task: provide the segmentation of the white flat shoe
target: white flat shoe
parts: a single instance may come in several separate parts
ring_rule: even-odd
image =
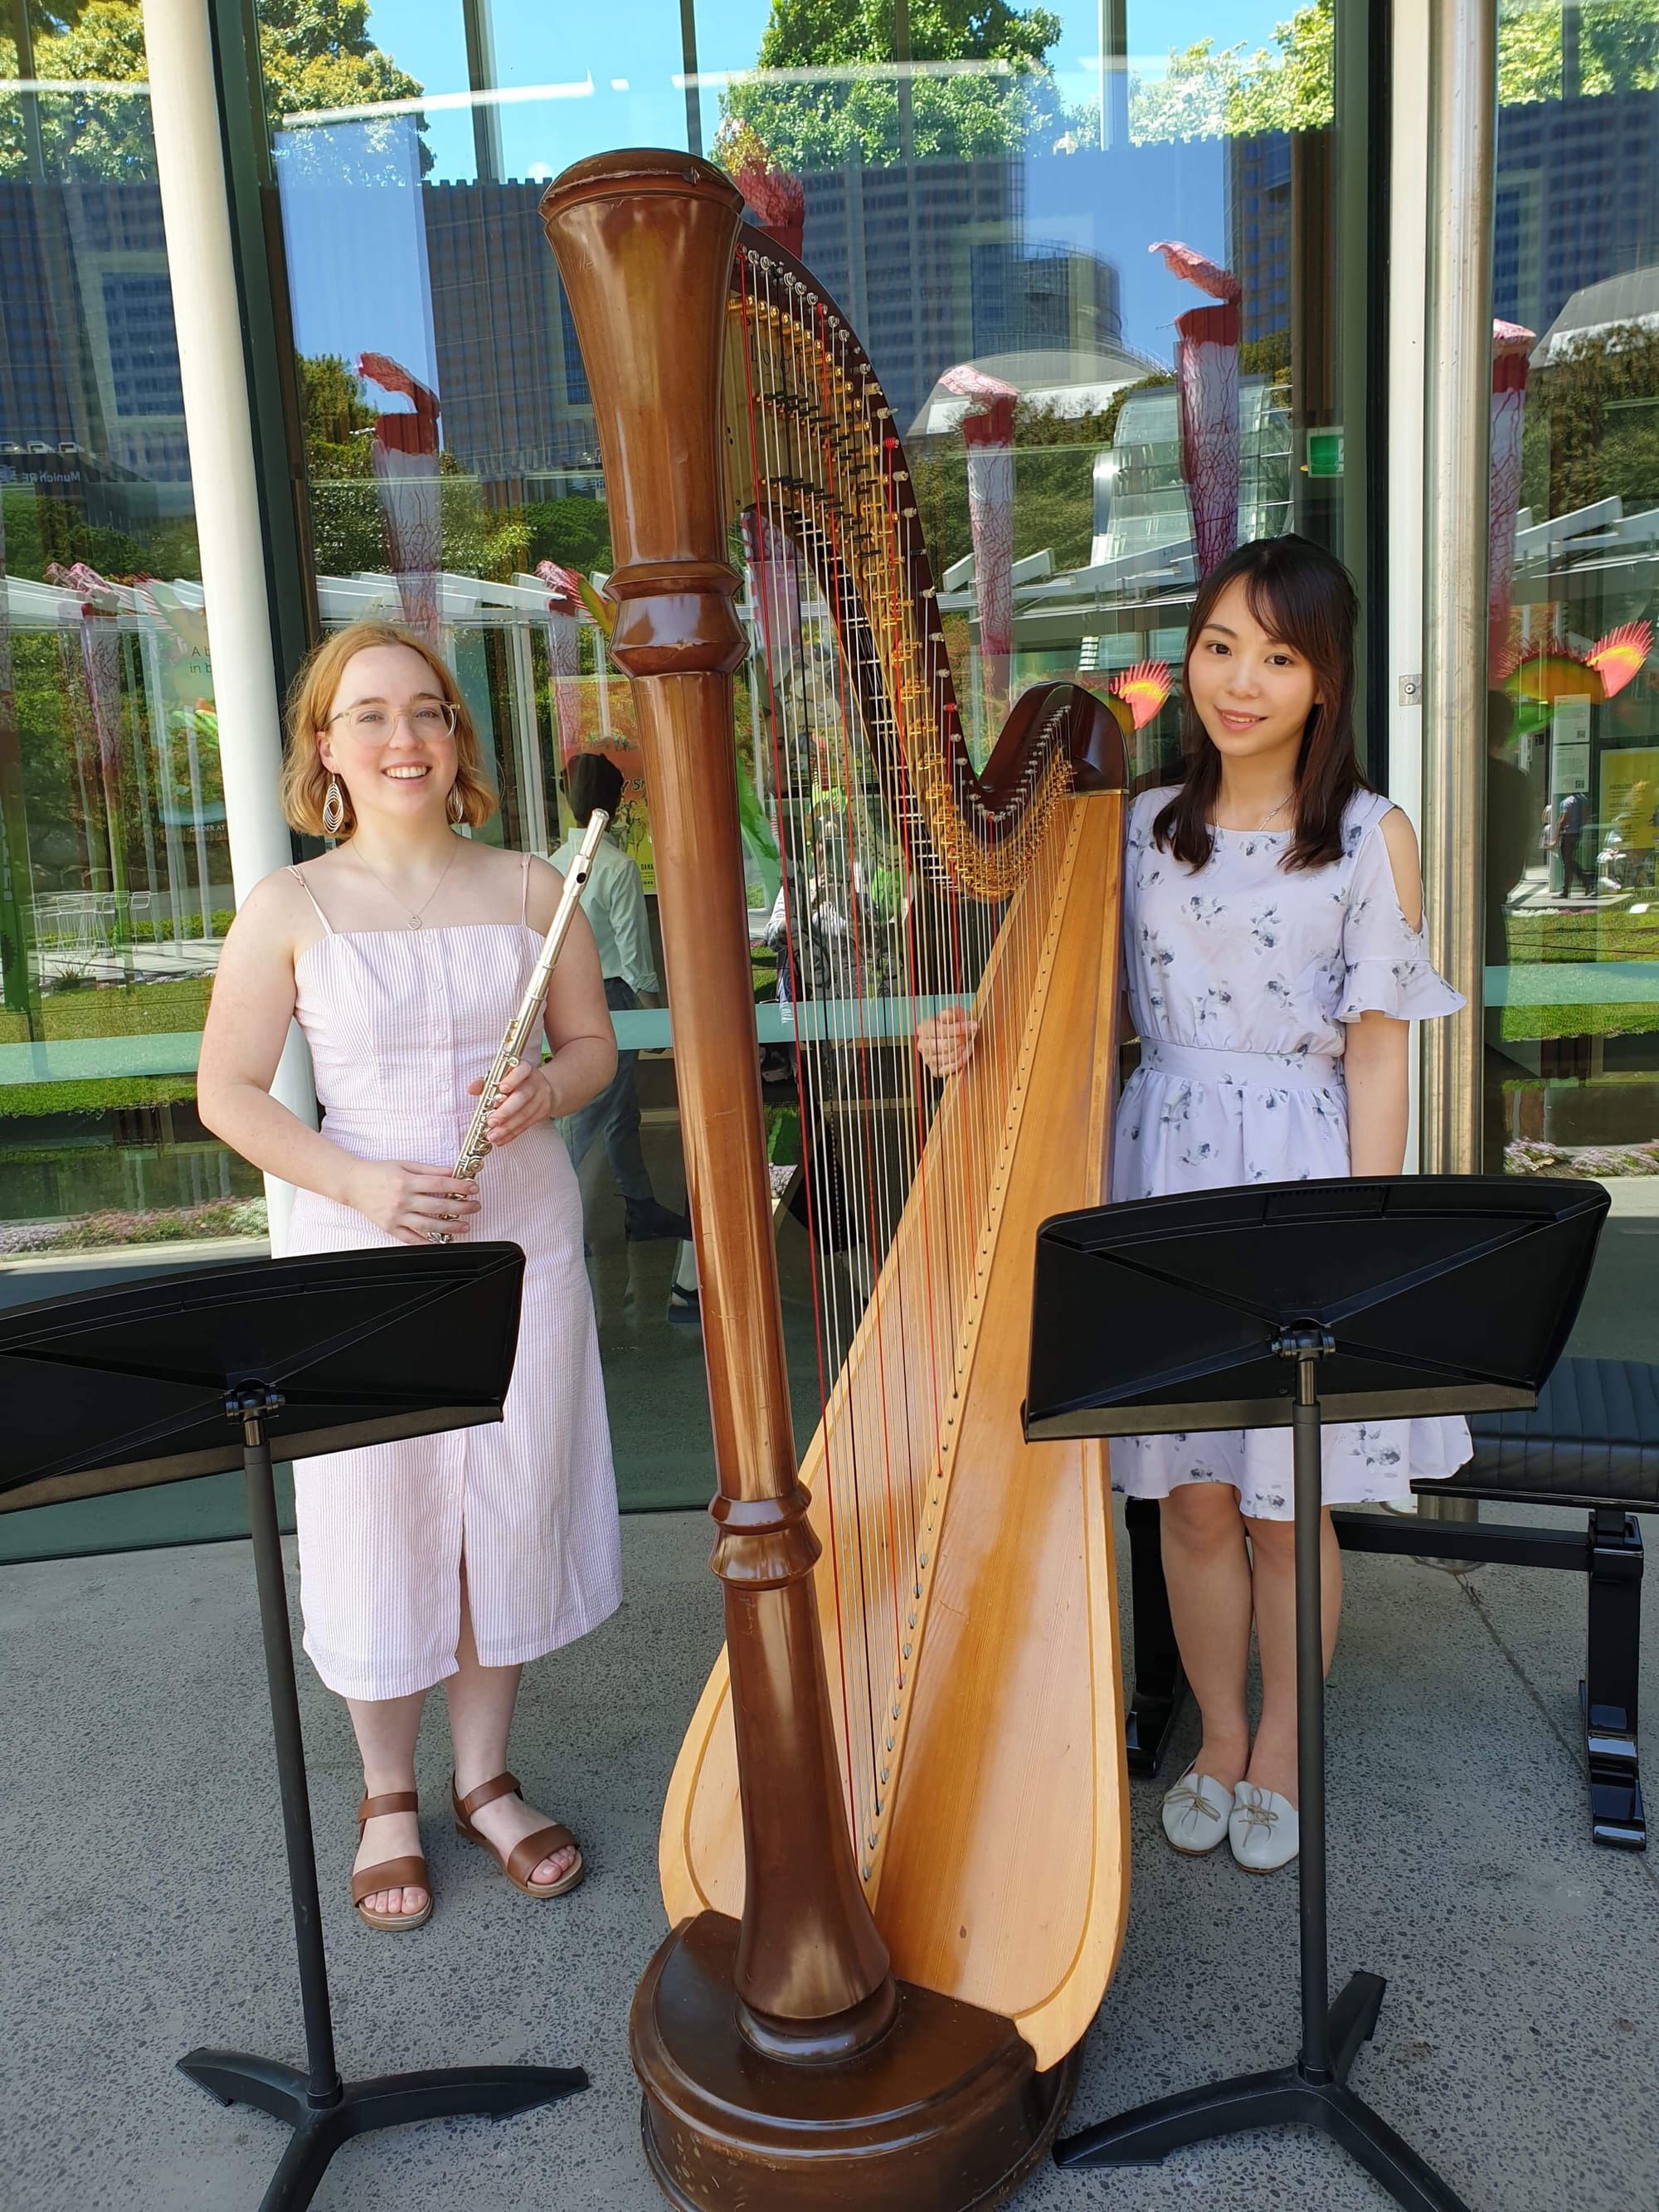
[[[1284,1796],[1242,1781],[1236,1790],[1228,1828],[1232,1853],[1239,1867],[1257,1875],[1275,1872],[1297,1857],[1299,1848],[1299,1820],[1297,1811]]]
[[[1160,1810],[1164,1831],[1171,1845],[1184,1855],[1200,1856],[1217,1849],[1225,1834],[1233,1797],[1217,1780],[1191,1770],[1164,1795]]]

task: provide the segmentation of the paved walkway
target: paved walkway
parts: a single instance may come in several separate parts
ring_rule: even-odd
[[[8,1698],[6,1780],[0,1798],[0,1965],[8,2008],[0,2095],[0,2209],[18,2212],[252,2212],[282,2146],[275,2123],[213,2104],[173,2069],[174,2057],[200,2042],[297,2057],[299,2028],[253,1594],[246,1548],[228,1545],[0,1569],[0,1668]],[[1354,2081],[1481,2212],[1620,2212],[1659,2201],[1659,1863],[1591,1846],[1575,1729],[1585,1599],[1575,1577],[1486,1568],[1464,1581],[1402,1560],[1356,1558],[1331,1704],[1334,1972],[1364,1965],[1389,1978],[1382,2023]],[[624,2032],[629,1993],[662,1929],[653,1861],[665,1778],[720,1632],[702,1516],[666,1514],[625,1522],[629,1599],[623,1613],[578,1650],[532,1672],[515,1756],[542,1805],[583,1835],[592,1875],[568,1902],[532,1907],[454,1842],[437,1815],[448,1767],[437,1711],[429,1717],[420,1763],[439,1911],[411,1938],[377,1939],[352,1923],[345,1893],[357,1780],[343,1711],[301,1670],[341,2059],[355,2074],[470,2060],[585,2063],[593,2087],[567,2105],[503,2123],[449,2123],[361,2141],[341,2153],[315,2203],[326,2212],[648,2212],[659,2201],[642,2162]],[[1244,1877],[1226,1859],[1179,1862],[1156,1834],[1157,1786],[1135,1785],[1133,1901],[1123,1958],[1087,2047],[1078,2122],[1214,2074],[1282,2061],[1294,2045],[1296,2001],[1293,1883]],[[1348,2212],[1385,2205],[1383,2194],[1322,2141],[1284,2132],[1243,2137],[1115,2177],[1040,2172],[1018,2201],[1024,2208]],[[1649,1638],[1649,1713],[1659,1713],[1658,1623]]]

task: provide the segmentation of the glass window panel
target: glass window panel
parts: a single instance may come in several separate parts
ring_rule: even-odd
[[[76,46],[55,15],[13,11],[7,73],[64,88],[0,93],[0,1255],[14,1255],[3,1285],[8,1297],[45,1295],[25,1256],[264,1232],[262,1180],[207,1133],[194,1112],[194,1068],[210,977],[233,903],[176,343],[137,10],[125,31],[112,21]],[[21,32],[33,69],[10,68]]]
[[[1501,26],[1496,191],[1486,954],[1486,1165],[1496,1171],[1587,1174],[1610,1183],[1615,1212],[1577,1346],[1611,1355],[1649,1357],[1655,1307],[1636,1238],[1658,1211],[1659,1117],[1659,665],[1653,652],[1659,543],[1659,18],[1620,0],[1553,3],[1505,15]]]
[[[687,145],[725,163],[762,219],[796,222],[796,248],[867,345],[908,444],[973,742],[983,755],[1018,688],[1057,672],[1120,693],[1144,775],[1176,759],[1180,644],[1198,570],[1240,537],[1298,527],[1364,563],[1357,362],[1341,358],[1340,284],[1364,273],[1342,250],[1343,190],[1364,148],[1336,130],[1337,19],[1327,3],[1282,30],[1273,0],[1131,9],[1121,52],[1104,54],[1094,1],[1033,15],[1027,69],[1012,71],[975,24],[894,51],[890,12],[772,8],[769,0],[666,0],[574,18],[520,0],[386,0],[367,25],[390,75],[325,112],[276,95],[269,110],[301,386],[313,551],[325,624],[381,608],[429,627],[454,660],[478,721],[502,811],[489,835],[545,852],[561,840],[562,765],[578,748],[603,747],[630,779],[623,827],[649,893],[653,863],[629,700],[587,599],[561,594],[544,562],[598,586],[612,562],[587,381],[536,207],[544,184],[576,158],[625,144]],[[629,1242],[611,1168],[597,1146],[582,1175],[602,1340],[613,1379],[646,1352],[687,1386],[624,1420],[617,1442],[625,1495],[644,1500],[669,1464],[686,1498],[708,1484],[696,1341],[665,1322],[675,1247]],[[752,808],[748,895],[763,1043],[784,1040],[773,931],[787,829],[766,728],[765,655],[751,590],[757,648],[738,684],[738,745]],[[672,1205],[684,1189],[665,1014],[619,1005],[618,1041],[635,1049],[652,1181]],[[953,369],[1000,379],[1012,412],[1005,453],[973,478]],[[814,1365],[807,1290],[780,1236],[807,1419]],[[1012,614],[999,629],[997,560],[1012,565]],[[1195,398],[1184,434],[1176,378],[1185,371]],[[773,1113],[781,1162],[789,1158],[783,1107]]]

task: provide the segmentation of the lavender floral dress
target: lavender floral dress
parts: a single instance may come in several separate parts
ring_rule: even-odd
[[[1126,972],[1143,1055],[1116,1110],[1112,1182],[1114,1200],[1243,1184],[1346,1176],[1350,1166],[1343,1025],[1370,1010],[1408,1021],[1450,1015],[1465,1002],[1429,965],[1421,930],[1413,932],[1401,910],[1381,824],[1392,803],[1376,793],[1358,793],[1344,817],[1342,859],[1322,871],[1285,872],[1289,833],[1216,830],[1210,862],[1194,872],[1152,843],[1152,825],[1171,790],[1146,792],[1134,803],[1128,825],[1124,904]],[[1246,1516],[1287,1520],[1293,1515],[1291,1435],[1288,1429],[1175,1434],[1113,1441],[1113,1487],[1137,1497],[1159,1497],[1189,1481],[1231,1484]],[[1407,1499],[1411,1480],[1449,1476],[1472,1455],[1468,1430],[1461,1418],[1337,1425],[1325,1430],[1322,1493],[1328,1504]]]

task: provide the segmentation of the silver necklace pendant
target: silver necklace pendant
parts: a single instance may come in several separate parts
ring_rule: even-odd
[[[416,929],[420,929],[423,925],[420,915],[416,914],[410,916],[410,927]]]

